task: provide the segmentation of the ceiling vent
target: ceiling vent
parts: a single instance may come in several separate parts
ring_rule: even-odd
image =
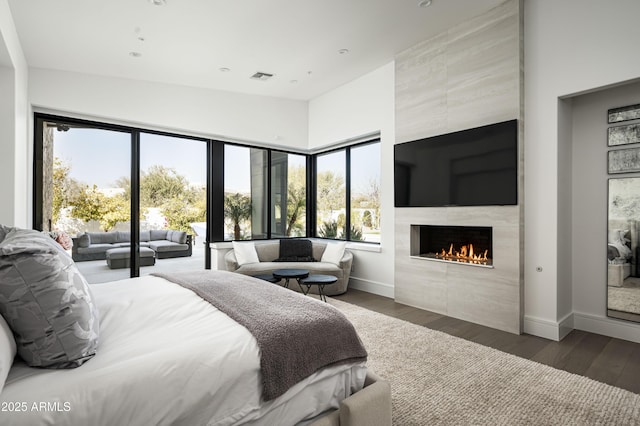
[[[250,78],[255,80],[266,81],[273,77],[273,74],[266,73],[262,72],[256,72],[255,74],[250,77]]]

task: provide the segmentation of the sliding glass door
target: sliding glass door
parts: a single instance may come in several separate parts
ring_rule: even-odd
[[[42,228],[59,241],[77,261],[77,266],[90,283],[94,283],[130,277],[129,268],[109,269],[104,256],[104,248],[108,244],[128,251],[124,236],[131,230],[131,188],[130,184],[131,162],[131,133],[92,127],[69,122],[45,121],[42,125],[42,198]],[[76,246],[70,247],[67,237],[87,236],[73,242]],[[94,237],[92,241],[87,239],[90,235]]]
[[[207,231],[207,140],[155,133],[117,126],[49,116],[37,116],[34,173],[34,228],[50,233],[68,251],[87,280],[92,284],[154,273],[205,269],[204,243]]]
[[[207,195],[206,191],[207,167],[207,142],[202,140],[140,132],[140,195],[139,199],[141,247],[149,247],[156,251],[156,262],[153,268],[140,268],[140,274],[144,275],[162,270],[179,271],[203,269],[204,265],[204,245],[207,229]],[[162,234],[171,236],[161,244],[153,240],[143,241]],[[185,233],[188,239],[180,241]]]

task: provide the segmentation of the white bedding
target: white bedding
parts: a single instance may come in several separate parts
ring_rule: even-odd
[[[157,277],[147,276],[91,286],[100,312],[100,341],[97,355],[79,368],[68,370],[33,369],[18,361],[14,363],[0,397],[0,425],[68,424],[73,425],[151,425],[169,424],[192,425],[294,425],[314,417],[330,408],[337,408],[339,401],[362,388],[366,371],[364,364],[338,366],[323,370],[300,382],[279,398],[265,403],[261,399],[259,348],[253,336],[244,328],[190,291]]]

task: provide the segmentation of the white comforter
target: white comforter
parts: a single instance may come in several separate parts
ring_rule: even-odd
[[[91,286],[100,311],[100,341],[97,355],[81,367],[70,370],[49,370],[28,368],[21,362],[14,363],[0,398],[0,425],[68,424],[73,425],[157,425],[163,424],[204,425],[260,424],[269,425],[293,425],[338,405],[339,401],[362,387],[366,370],[363,365],[344,365],[321,371],[302,381],[276,400],[263,403],[260,397],[259,349],[253,336],[244,328],[188,290],[157,277],[147,276]]]

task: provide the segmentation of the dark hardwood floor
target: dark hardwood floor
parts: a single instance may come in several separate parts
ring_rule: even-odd
[[[574,330],[561,341],[557,342],[526,334],[517,335],[397,303],[392,299],[361,291],[350,289],[347,293],[333,298],[432,329],[437,330],[477,343],[560,369],[631,391],[640,394],[640,344],[578,330]]]

